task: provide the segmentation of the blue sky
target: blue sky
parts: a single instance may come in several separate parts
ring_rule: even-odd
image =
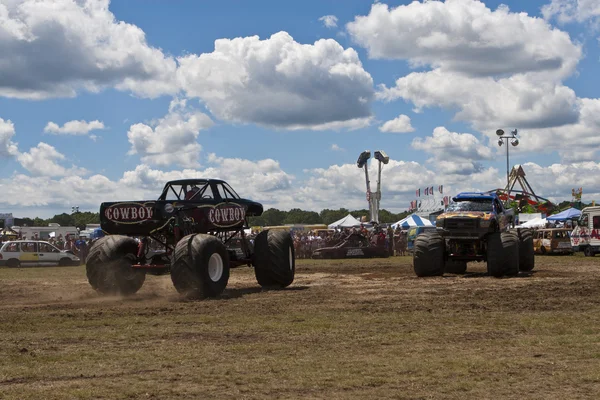
[[[600,109],[598,69],[600,7],[590,0],[500,1],[455,0],[423,2],[315,1],[293,2],[269,1],[174,2],[154,0],[36,1],[0,0],[0,189],[5,195],[0,201],[0,212],[12,212],[17,216],[49,216],[70,210],[72,204],[94,212],[101,201],[155,198],[166,180],[186,176],[225,178],[241,194],[280,209],[366,208],[364,177],[354,164],[359,153],[365,149],[386,151],[392,161],[384,170],[382,208],[398,211],[406,209],[419,187],[444,185],[448,195],[461,190],[487,190],[503,185],[505,177],[505,154],[495,143],[494,130],[520,128],[521,145],[511,149],[511,164],[521,163],[538,194],[558,201],[569,198],[572,187],[583,186],[585,202],[600,194],[597,157],[600,146]]]

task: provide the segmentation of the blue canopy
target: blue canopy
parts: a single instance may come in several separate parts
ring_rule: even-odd
[[[102,237],[105,236],[105,235],[102,229],[100,228],[96,228],[90,236],[91,239],[97,239]]]
[[[557,214],[547,217],[547,220],[552,221],[562,221],[579,218],[581,214],[581,211],[577,209],[573,208],[569,208],[569,209],[563,211]]]
[[[411,227],[420,226],[433,226],[433,224],[427,219],[422,218],[415,214],[413,214],[401,220],[392,225],[392,228],[396,229],[399,225],[402,228],[407,229]]]

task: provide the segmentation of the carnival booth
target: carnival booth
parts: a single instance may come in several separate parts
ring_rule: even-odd
[[[328,229],[345,228],[360,227],[362,223],[357,219],[350,214],[347,215],[347,216],[343,218],[328,225]]]
[[[19,235],[17,232],[9,228],[5,228],[0,231],[0,238],[2,241],[13,240],[17,239]]]
[[[398,227],[405,230],[412,227],[427,226],[431,227],[434,226],[429,220],[421,217],[415,214],[412,214],[401,220],[391,225],[394,230]]]

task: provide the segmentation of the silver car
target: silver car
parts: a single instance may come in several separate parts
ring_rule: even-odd
[[[24,266],[67,266],[80,265],[80,258],[70,251],[61,250],[46,241],[32,240],[19,240],[5,242],[0,249],[0,266],[17,267]]]

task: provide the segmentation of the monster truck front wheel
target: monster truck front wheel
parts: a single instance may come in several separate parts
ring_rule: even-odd
[[[448,260],[445,264],[444,268],[444,272],[455,274],[463,274],[466,272],[467,268],[467,262],[465,261],[456,261]]]
[[[86,261],[86,275],[91,286],[99,293],[109,295],[123,295],[125,296],[135,294],[142,286],[145,280],[146,273],[141,270],[136,270],[131,267],[135,260],[138,247],[137,243],[133,238],[117,235],[111,235],[102,238],[95,242],[91,248]]]
[[[444,261],[445,241],[440,235],[434,232],[431,232],[418,235],[414,242],[413,265],[415,272],[418,277],[437,276],[443,275],[444,271]]]
[[[171,279],[177,291],[186,297],[200,299],[219,296],[224,290],[227,285],[230,273],[229,254],[224,244],[214,236],[205,234],[187,235],[177,243],[171,266]]]
[[[488,272],[491,276],[500,277],[504,275],[513,276],[517,275],[519,270],[519,240],[516,234],[512,232],[495,232],[488,235],[487,246],[487,264]]]
[[[256,279],[259,285],[263,287],[287,287],[293,282],[295,275],[295,252],[291,236],[288,232],[279,230],[267,230],[258,234],[255,239],[254,265]]]
[[[535,266],[535,261],[533,239],[533,235],[530,229],[518,229],[519,245],[519,271],[532,271]]]

